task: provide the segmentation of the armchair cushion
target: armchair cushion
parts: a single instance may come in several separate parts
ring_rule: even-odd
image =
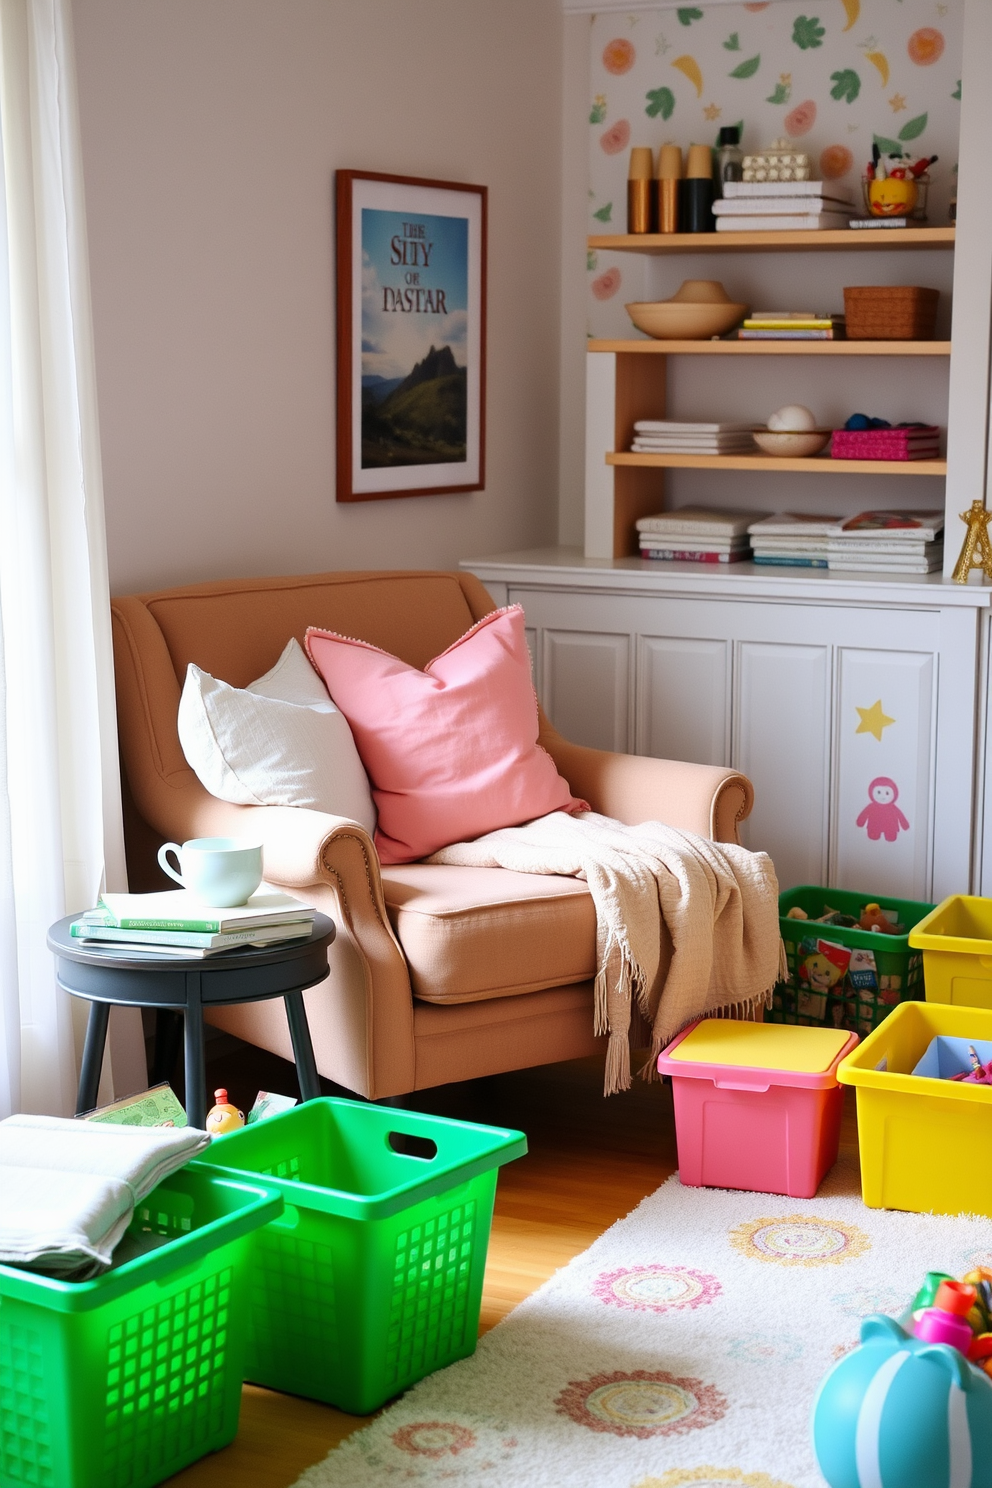
[[[383,868],[382,885],[389,918],[407,960],[414,996],[426,1002],[456,1004],[511,996],[589,980],[596,973],[596,919],[592,898],[585,883],[574,878],[527,874],[492,868],[470,868],[428,864],[405,864]]]
[[[382,864],[412,862],[450,844],[555,812],[589,809],[573,796],[550,756],[538,743],[539,720],[520,606],[487,614],[422,670],[366,642],[310,627],[306,635],[307,650],[335,702],[348,720],[372,784],[378,815],[376,845]]]

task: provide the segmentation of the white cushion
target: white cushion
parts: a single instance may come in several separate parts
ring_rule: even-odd
[[[376,826],[376,813],[366,776],[347,721],[329,697],[325,687],[296,640],[292,638],[271,670],[244,689],[234,688],[189,663],[177,717],[179,736],[186,759],[205,788],[214,796],[234,803],[307,807],[360,822],[372,834]]]

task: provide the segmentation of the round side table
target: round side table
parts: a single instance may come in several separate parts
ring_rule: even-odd
[[[284,997],[303,1101],[320,1096],[320,1086],[302,994],[303,990],[321,982],[329,975],[326,949],[337,933],[332,919],[317,913],[310,937],[261,947],[237,947],[203,958],[162,957],[125,943],[82,942],[70,935],[71,915],[51,927],[47,940],[56,957],[57,981],[67,993],[91,1002],[80,1075],[76,1109],[78,1114],[95,1107],[111,1006],[118,1005],[168,1009],[184,1014],[187,1119],[192,1127],[203,1128],[206,1114],[203,1018],[203,1007]]]

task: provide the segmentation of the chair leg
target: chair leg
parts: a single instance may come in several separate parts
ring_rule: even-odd
[[[91,1002],[81,1065],[75,1114],[79,1115],[96,1107],[110,1013],[110,1004],[99,1002]]]
[[[285,994],[284,999],[293,1048],[301,1097],[304,1102],[321,1096],[320,1078],[317,1070],[302,992],[297,990]]]

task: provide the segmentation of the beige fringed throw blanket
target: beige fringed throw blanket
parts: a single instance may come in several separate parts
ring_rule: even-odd
[[[592,812],[569,815],[558,811],[520,827],[500,829],[473,841],[445,847],[426,861],[576,877],[587,880],[597,915],[596,1033],[609,1033],[604,1093],[610,1094],[630,1086],[629,1032],[633,999],[652,1027],[651,1058],[640,1073],[651,1079],[659,1050],[694,1018],[720,1010],[733,1010],[742,1017],[767,1004],[780,970],[778,885],[770,857],[735,845],[718,843],[653,821],[629,826]],[[663,921],[671,937],[673,953],[667,977],[659,977]]]

